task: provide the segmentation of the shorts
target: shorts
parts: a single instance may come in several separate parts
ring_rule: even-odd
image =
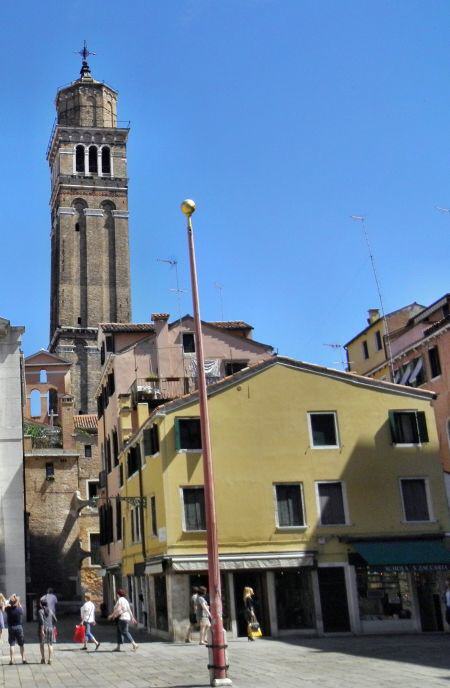
[[[8,642],[10,646],[14,646],[17,643],[19,647],[23,647],[24,643],[24,635],[23,628],[20,624],[20,626],[14,626],[8,627]]]

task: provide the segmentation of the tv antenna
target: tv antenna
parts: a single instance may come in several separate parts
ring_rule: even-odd
[[[179,285],[178,262],[176,259],[164,259],[158,258],[157,261],[158,262],[169,264],[171,269],[173,268],[175,269],[176,283],[176,288],[170,288],[169,291],[176,293],[177,297],[178,309],[178,314],[180,323],[180,327],[182,330],[182,322],[181,299],[181,295],[187,291],[186,289],[182,289]]]
[[[325,346],[337,351],[339,351],[340,355],[340,359],[339,363],[341,364],[344,371],[346,370],[346,364],[344,360],[343,353],[344,346],[338,343],[324,343],[323,346]]]
[[[214,288],[219,292],[220,306],[221,313],[221,317],[222,323],[224,320],[223,297],[223,285],[217,282],[214,283]]]
[[[383,322],[385,330],[386,351],[387,355],[387,361],[391,377],[391,381],[394,382],[394,372],[392,360],[392,354],[390,336],[389,330],[382,297],[381,287],[376,268],[375,260],[373,255],[368,232],[366,225],[366,218],[362,215],[350,215],[351,219],[361,223],[371,263],[373,273],[378,295]]]

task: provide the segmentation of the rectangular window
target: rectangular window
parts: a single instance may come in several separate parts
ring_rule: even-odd
[[[118,435],[116,429],[113,429],[112,434],[112,454],[113,462],[114,466],[117,466],[119,462]]]
[[[370,357],[369,356],[368,344],[366,340],[365,339],[362,343],[363,355],[366,360]]]
[[[92,458],[92,445],[90,445],[86,444],[85,446],[84,444],[84,454],[85,458]]]
[[[144,450],[145,456],[151,456],[157,454],[159,451],[159,432],[157,424],[153,424],[150,428],[146,429],[143,434],[144,446]]]
[[[338,440],[336,414],[335,412],[309,412],[308,415],[310,434],[310,438],[311,446],[315,448],[339,448]]]
[[[242,370],[248,366],[248,361],[224,361],[225,376],[229,376]]]
[[[122,538],[122,517],[121,502],[119,496],[117,496],[116,499],[116,536],[119,542]]]
[[[152,519],[151,527],[152,525],[152,532],[153,536],[157,537],[158,535],[157,517],[156,506],[156,498],[155,496],[151,496],[150,501],[151,521]]]
[[[194,333],[190,332],[184,332],[182,335],[182,344],[184,353],[195,353],[195,338]]]
[[[430,511],[428,501],[426,480],[422,478],[406,478],[400,480],[401,490],[405,520],[411,522],[430,521]]]
[[[133,542],[139,542],[141,539],[141,528],[140,511],[140,507],[136,505],[131,511],[132,534],[132,538]]]
[[[128,478],[134,474],[139,469],[141,464],[140,449],[140,445],[131,446],[127,456],[127,476]]]
[[[191,450],[201,451],[201,435],[200,418],[175,418],[175,446],[178,451]]]
[[[119,486],[122,487],[124,483],[123,468],[123,464],[120,464],[119,469]]]
[[[105,338],[106,348],[106,352],[114,352],[114,339],[113,335],[106,335]]]
[[[107,473],[111,472],[112,468],[111,459],[111,444],[109,436],[106,441],[105,448],[106,459]]]
[[[54,481],[55,479],[54,464],[50,462],[47,462],[45,466],[46,476],[46,480],[49,481]]]
[[[421,444],[429,441],[425,413],[422,411],[389,411],[389,417],[392,441],[395,444]]]
[[[436,346],[429,349],[428,353],[430,366],[431,376],[433,378],[441,375],[441,367],[440,362],[439,351],[437,346]]]
[[[279,484],[275,485],[276,498],[277,504],[277,527],[300,527],[305,525],[304,508],[302,494],[302,486],[298,483],[293,484]]]
[[[182,490],[184,509],[184,526],[186,531],[201,531],[206,530],[204,495],[204,487],[196,487],[194,488],[183,488]]]
[[[87,499],[92,500],[96,497],[98,492],[99,482],[98,480],[88,480],[87,483]]]
[[[345,510],[343,490],[343,485],[340,480],[335,482],[323,482],[317,483],[319,505],[320,521],[321,525],[345,525],[347,522]]]
[[[378,351],[382,350],[383,346],[381,333],[378,329],[375,333],[375,338],[376,348]]]
[[[115,390],[115,381],[114,372],[113,372],[108,375],[107,380],[107,390],[108,396],[110,396],[114,394]]]
[[[101,560],[100,543],[100,535],[97,533],[90,533],[89,536],[90,543],[89,544],[90,558],[90,562],[92,566],[101,566],[102,562]]]

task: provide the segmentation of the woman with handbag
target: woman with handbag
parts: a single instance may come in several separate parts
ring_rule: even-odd
[[[87,642],[95,642],[95,650],[99,649],[100,643],[91,632],[91,626],[95,625],[95,606],[91,599],[91,594],[86,592],[84,596],[86,601],[80,609],[81,621],[85,629],[85,635],[84,644],[80,650],[87,650]]]
[[[108,616],[109,620],[117,619],[117,646],[113,651],[119,652],[124,641],[125,638],[131,643],[134,651],[138,650],[138,645],[134,640],[131,635],[128,627],[130,622],[137,624],[124,590],[118,588],[117,593],[117,600],[113,612]]]
[[[254,597],[254,590],[250,587],[244,587],[243,595],[244,607],[244,613],[247,624],[247,631],[248,641],[255,641],[254,634],[260,629],[259,624],[255,613],[253,597]]]

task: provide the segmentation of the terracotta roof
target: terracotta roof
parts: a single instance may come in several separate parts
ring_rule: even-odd
[[[100,323],[99,326],[104,332],[109,332],[113,333],[118,332],[154,332],[154,325],[151,323]]]
[[[425,338],[426,337],[441,329],[441,328],[450,323],[450,315],[446,316],[440,320],[432,324],[431,326],[424,330],[423,334]]]
[[[98,422],[96,414],[85,414],[81,415],[74,415],[74,427],[84,430],[91,431],[97,431]]]
[[[255,329],[251,325],[243,321],[236,320],[238,321],[205,321],[210,325],[223,329],[246,329],[244,330]]]

